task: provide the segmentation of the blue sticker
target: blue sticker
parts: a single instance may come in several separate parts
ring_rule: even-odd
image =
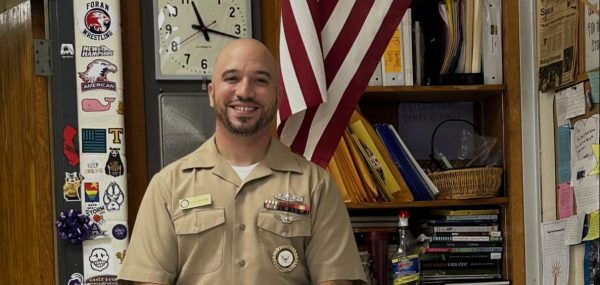
[[[113,237],[119,240],[122,240],[126,238],[127,236],[127,228],[122,224],[118,224],[113,227],[112,232]]]

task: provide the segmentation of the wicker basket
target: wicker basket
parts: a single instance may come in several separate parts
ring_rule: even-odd
[[[478,167],[476,168],[470,168],[442,171],[429,174],[432,181],[438,187],[439,191],[437,199],[460,199],[483,198],[496,197],[500,188],[502,179],[502,168],[496,167]]]

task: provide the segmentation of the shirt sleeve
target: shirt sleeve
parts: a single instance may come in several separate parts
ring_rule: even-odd
[[[159,174],[154,176],[145,193],[138,212],[133,231],[123,264],[118,276],[118,280],[125,280],[163,284],[172,284],[175,280],[177,269],[177,241],[173,224],[170,213],[171,197],[170,189],[163,177]]]
[[[359,258],[358,251],[350,223],[347,210],[342,200],[337,186],[330,175],[325,173],[318,185],[314,194],[312,206],[313,215],[312,235],[306,249],[306,257],[313,284],[330,280],[361,280],[363,284],[367,280]]]

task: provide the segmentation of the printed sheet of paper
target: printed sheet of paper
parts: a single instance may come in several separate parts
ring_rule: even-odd
[[[569,267],[569,246],[565,245],[566,229],[566,220],[555,221],[543,223],[541,228],[542,232],[543,258],[543,284],[566,285],[568,284]]]
[[[558,191],[558,199],[559,219],[564,219],[573,216],[574,196],[573,188],[571,187],[570,183],[560,183]]]
[[[539,74],[539,90],[544,91],[568,84],[574,80],[575,74],[575,61],[577,53],[577,36],[578,32],[577,13],[577,6],[579,1],[549,0],[537,0],[537,42]]]
[[[556,111],[557,121],[561,123],[568,119],[581,115],[585,114],[586,102],[585,93],[583,82],[578,84],[570,87],[560,91],[556,92],[555,96],[556,102]]]
[[[581,243],[582,239],[583,229],[584,225],[585,215],[574,215],[566,219],[566,228],[565,245],[573,245]]]

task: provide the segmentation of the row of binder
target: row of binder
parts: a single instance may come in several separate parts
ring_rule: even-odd
[[[345,202],[401,202],[434,200],[439,191],[435,185],[419,165],[404,143],[394,127],[388,124],[378,124],[374,127],[359,113],[355,111],[345,132],[330,162],[328,169],[336,181]]]
[[[436,19],[422,18],[421,14],[431,16],[431,11],[419,11],[425,9],[433,9],[433,7],[408,9],[391,39],[379,64],[370,79],[369,86],[407,86],[436,84],[427,76],[432,72],[438,75],[451,74],[483,74],[483,84],[502,84],[502,45],[501,0],[441,0],[435,8],[438,12]],[[440,22],[440,27],[430,28],[436,21]],[[426,73],[426,68],[437,68]],[[430,42],[437,42],[439,45],[431,45]]]

